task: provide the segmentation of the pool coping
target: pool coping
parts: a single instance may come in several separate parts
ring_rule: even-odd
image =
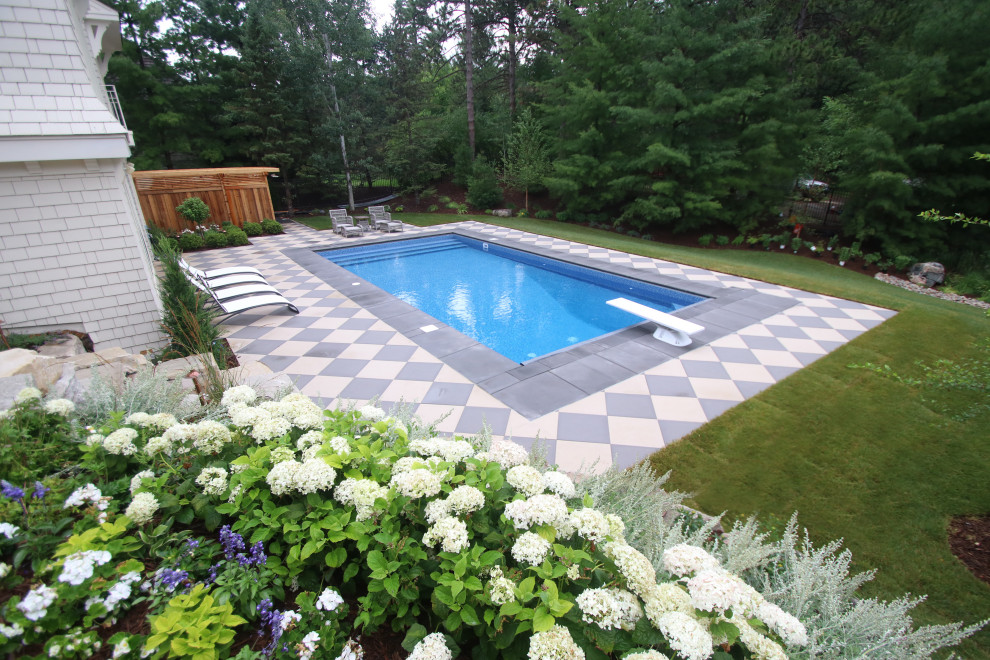
[[[363,238],[343,245],[339,243],[282,250],[285,256],[387,324],[525,418],[533,420],[597,392],[788,309],[799,302],[749,289],[719,286],[687,280],[536,246],[505,238],[496,238],[461,228],[430,232],[430,236],[453,234],[505,246],[540,256],[706,297],[704,301],[676,311],[674,315],[703,325],[706,329],[692,336],[692,343],[684,347],[671,346],[653,338],[654,323],[645,321],[520,364],[502,355],[319,255],[320,251],[422,238],[423,234],[404,236],[389,234]]]

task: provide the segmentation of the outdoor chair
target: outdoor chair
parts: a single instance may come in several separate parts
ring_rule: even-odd
[[[209,295],[212,303],[222,311],[221,317],[229,317],[247,310],[270,305],[286,305],[293,313],[299,313],[299,309],[287,299],[275,288],[267,284],[254,284],[215,289],[195,276],[190,276],[187,272],[187,277],[201,291]]]
[[[371,214],[371,221],[375,229],[387,232],[398,231],[403,231],[403,223],[392,221],[390,213],[383,211],[384,207],[368,207]],[[382,209],[380,211],[375,209]]]
[[[354,227],[354,219],[348,215],[346,210],[342,209],[329,210],[329,214],[331,219],[333,231],[344,235],[345,227],[349,226]]]
[[[249,267],[239,267],[241,266],[223,268],[206,271],[194,268],[180,257],[178,263],[182,269],[205,281],[209,281],[223,277],[237,275],[255,275],[254,281],[260,280],[264,282],[264,278],[259,270]]]

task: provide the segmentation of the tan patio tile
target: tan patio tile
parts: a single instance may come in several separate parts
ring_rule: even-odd
[[[714,351],[711,346],[703,346],[691,351],[687,354],[683,355],[681,359],[699,361],[718,362],[721,360]]]
[[[682,364],[679,360],[671,360],[648,370],[645,374],[660,376],[687,377],[687,375]]]
[[[322,317],[312,322],[309,327],[314,329],[333,330],[340,328],[348,319],[340,317]]]
[[[391,361],[372,361],[357,373],[357,377],[394,380],[404,365],[403,363]]]
[[[864,331],[867,329],[858,321],[851,318],[834,318],[828,317],[824,319],[826,323],[836,330],[853,330]]]
[[[648,394],[649,390],[645,375],[641,374],[629,378],[607,388],[606,391],[610,393],[635,394]]]
[[[787,315],[780,313],[763,320],[763,324],[767,326],[792,327],[797,327],[797,323]]]
[[[476,386],[472,390],[467,401],[466,406],[493,408],[500,408],[509,409],[506,405],[502,403],[489,393],[480,387]]]
[[[260,337],[262,339],[269,340],[286,341],[290,340],[298,334],[302,330],[301,328],[285,327],[276,327]]]
[[[603,415],[607,414],[606,407],[606,398],[604,392],[597,392],[561,408],[560,412],[578,413],[582,414]]]
[[[759,324],[755,324],[742,329],[738,333],[739,335],[759,337],[774,337],[773,333],[761,323]]]
[[[438,431],[446,433],[454,433],[462,408],[448,405],[426,404],[421,404],[415,409],[415,414],[422,420],[424,424],[430,424],[446,416],[437,426]]]
[[[611,444],[618,444],[659,449],[665,447],[658,421],[654,419],[648,419],[619,417],[611,416],[608,421],[610,440]]]
[[[558,417],[558,412],[549,413],[535,420],[529,420],[511,410],[506,430],[506,437],[512,436],[523,438],[533,438],[538,437],[551,440],[556,438]]]
[[[445,363],[434,379],[434,381],[440,382],[465,383],[470,383],[471,381],[454,369]],[[437,360],[433,357],[433,361]]]
[[[307,341],[284,341],[282,344],[269,351],[269,355],[282,356],[289,356],[302,357],[311,349],[317,345],[317,342]]]
[[[651,397],[656,411],[658,420],[692,422],[707,422],[708,418],[697,399],[692,397],[661,396],[656,395]]]
[[[863,320],[877,321],[884,320],[885,317],[873,309],[865,308],[852,308],[844,310],[849,317],[856,319]]]
[[[772,384],[777,381],[764,366],[758,364],[736,363],[723,362],[722,365],[725,369],[732,380],[739,381]]]
[[[358,330],[337,329],[326,337],[326,341],[345,344],[353,344],[363,335],[364,331]]]
[[[710,344],[712,347],[727,348],[735,348],[748,349],[748,347],[742,338],[737,334],[732,334],[718,339]]]
[[[378,345],[368,344],[354,344],[352,343],[343,350],[338,357],[348,359],[353,359],[372,360],[378,353],[382,347]]]
[[[607,470],[612,465],[611,450],[610,444],[604,443],[595,443],[557,440],[555,456],[556,463],[562,471],[570,473],[599,474]]]
[[[828,352],[824,349],[812,339],[788,338],[784,337],[779,339],[780,343],[789,351],[793,352],[823,355]]]
[[[320,358],[303,356],[287,366],[284,370],[288,373],[303,375],[317,375],[327,368],[333,360],[332,358]]]
[[[757,349],[753,349],[752,352],[759,362],[766,366],[776,366],[801,368],[803,365],[790,352],[784,351]]]
[[[399,401],[400,399],[408,403],[417,403],[423,400],[432,385],[433,382],[423,381],[394,380],[383,393],[381,399],[387,401]]]
[[[732,381],[723,379],[703,378],[695,378],[693,377],[689,379],[696,396],[700,399],[709,399],[733,401],[739,402],[744,400],[743,396]]]
[[[303,393],[312,398],[321,398],[324,400],[334,399],[338,397],[340,393],[353,379],[345,377],[323,376],[316,376],[300,389]]]
[[[847,340],[843,335],[834,329],[822,328],[804,328],[804,332],[812,339],[818,341],[824,341],[845,343]]]

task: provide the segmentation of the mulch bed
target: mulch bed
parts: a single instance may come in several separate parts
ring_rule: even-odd
[[[990,584],[990,515],[973,517],[971,516],[954,518],[949,524],[949,544],[954,555],[979,579],[985,583]]]

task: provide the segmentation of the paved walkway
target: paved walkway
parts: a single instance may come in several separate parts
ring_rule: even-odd
[[[253,238],[250,246],[187,255],[195,266],[206,269],[242,264],[256,267],[300,309],[299,315],[272,307],[234,317],[226,325],[229,342],[241,358],[258,359],[277,371],[286,372],[304,393],[328,406],[346,401],[362,404],[376,397],[385,408],[402,400],[425,422],[436,422],[441,433],[476,434],[486,423],[495,436],[506,436],[529,447],[537,437],[546,444],[549,460],[572,472],[633,464],[894,315],[889,310],[735,276],[475,222],[426,228],[406,227],[405,235],[428,234],[457,228],[636,269],[719,287],[754,289],[793,304],[780,312],[680,355],[534,419],[526,418],[440,359],[286,256],[282,250],[358,243],[361,239],[345,239],[289,222],[284,236]]]

